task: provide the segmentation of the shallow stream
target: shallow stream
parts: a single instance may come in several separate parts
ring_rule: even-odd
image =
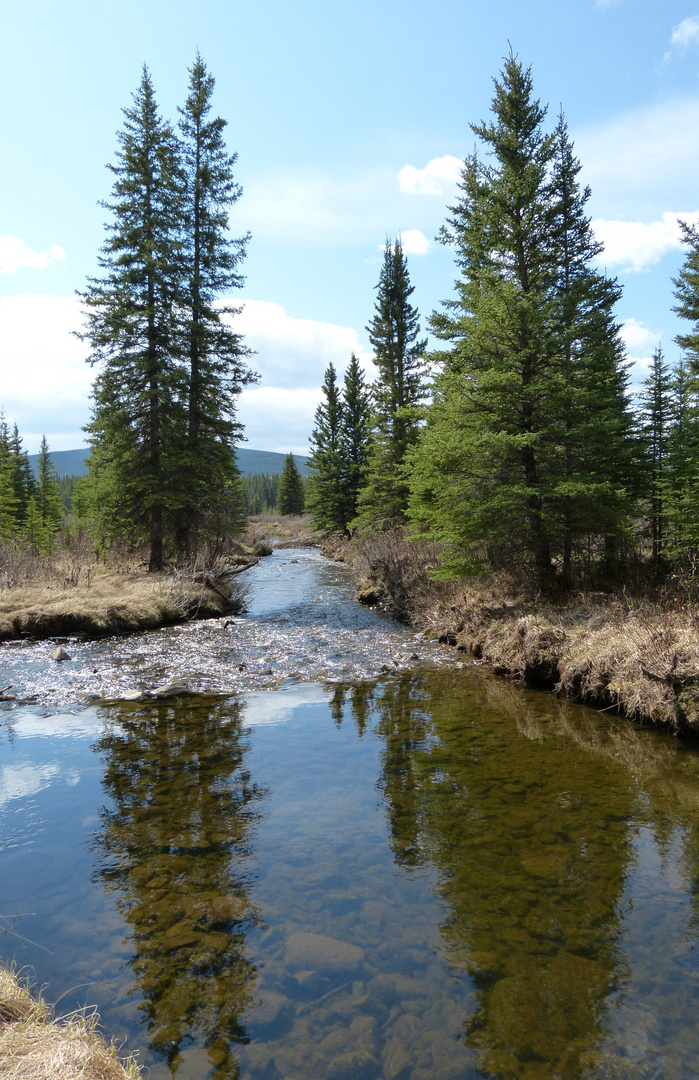
[[[38,646],[0,649],[1,677],[38,701],[0,712],[0,954],[30,967],[60,1011],[94,1003],[108,1035],[127,1040],[156,1080],[176,1075],[179,1080],[552,1080],[685,1080],[699,1076],[699,753],[673,739],[496,679],[474,667],[454,668],[455,654],[417,639],[390,620],[353,603],[351,572],[310,552],[280,552],[252,571],[248,618],[67,647],[74,660],[52,667]],[[217,694],[157,703],[81,705],[85,692],[149,685],[175,677]],[[257,689],[266,678],[279,688]]]

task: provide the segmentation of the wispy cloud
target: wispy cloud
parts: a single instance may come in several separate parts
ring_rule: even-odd
[[[51,246],[47,252],[39,252],[27,246],[23,240],[17,237],[9,235],[0,237],[0,273],[14,273],[23,268],[45,269],[54,261],[59,261],[65,259],[66,255],[63,249],[57,245]]]
[[[673,28],[671,39],[671,46],[681,49],[686,49],[691,45],[699,42],[699,17],[693,16],[685,19]]]
[[[682,220],[695,225],[699,222],[699,211],[685,212],[668,212],[662,214],[662,219],[650,222],[596,219],[591,223],[596,237],[604,243],[604,251],[597,260],[607,268],[630,272],[641,272],[657,264],[665,254],[672,250],[682,248],[682,241],[678,221]]]
[[[407,163],[400,171],[398,175],[399,185],[402,191],[411,194],[434,195],[441,195],[455,184],[459,177],[463,166],[462,160],[450,155],[447,155],[430,160],[424,168],[420,169]]]
[[[623,113],[607,123],[579,129],[574,132],[576,151],[582,164],[584,181],[590,185],[599,216],[611,217],[646,216],[649,211],[659,214],[669,205],[692,205],[695,187],[694,179],[699,173],[699,97],[670,100],[662,104]]]

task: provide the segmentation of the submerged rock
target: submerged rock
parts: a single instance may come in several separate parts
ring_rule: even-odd
[[[286,961],[289,968],[304,971],[332,972],[355,971],[361,966],[364,958],[363,950],[358,947],[324,935],[302,932],[290,935],[286,947]]]

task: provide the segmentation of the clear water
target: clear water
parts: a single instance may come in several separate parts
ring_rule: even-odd
[[[91,697],[117,698],[130,691],[148,689],[169,681],[183,681],[195,691],[229,694],[265,687],[277,687],[291,681],[362,679],[419,662],[431,665],[454,661],[447,651],[410,633],[390,618],[355,603],[356,577],[349,568],[324,558],[314,549],[277,550],[239,578],[248,595],[248,611],[244,616],[188,623],[147,633],[87,641],[61,639],[72,660],[58,664],[51,659],[57,642],[0,644],[0,688],[10,683],[19,700],[32,701],[43,711],[75,708]]]
[[[500,681],[477,669],[428,668],[426,653],[415,671],[335,683],[288,681],[281,689],[138,705],[103,705],[63,712],[27,706],[3,712],[0,743],[0,957],[30,966],[61,1009],[97,1004],[107,1033],[138,1049],[154,1080],[174,1075],[183,1080],[425,1080],[434,1078],[683,1080],[699,1076],[699,754],[665,736]],[[349,596],[340,618],[363,620],[387,653],[405,632],[367,612],[355,613]],[[277,626],[273,602],[261,595],[255,619]],[[279,626],[296,601],[280,604]],[[302,626],[303,609],[289,623]]]

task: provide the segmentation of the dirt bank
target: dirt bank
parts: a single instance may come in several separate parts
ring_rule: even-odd
[[[50,1009],[41,998],[35,998],[14,972],[0,968],[0,1075],[10,1077],[14,1080],[103,1080],[137,1080],[143,1073],[132,1058],[120,1059],[117,1047],[108,1044],[97,1029],[98,1017],[94,1012],[73,1014],[60,1020],[54,1018]]]
[[[228,612],[240,611],[244,605],[243,590],[235,573],[232,577],[227,566],[218,566],[210,570],[184,571],[171,570],[160,573],[148,573],[144,568],[132,565],[119,568],[95,568],[75,584],[59,573],[47,573],[11,587],[0,588],[0,641],[23,637],[42,638],[79,633],[96,636],[150,629],[194,618],[216,617]]]
[[[681,735],[699,736],[699,613],[694,606],[676,604],[663,606],[644,600],[598,593],[577,596],[560,605],[547,603],[502,577],[451,582],[435,581],[430,576],[438,564],[438,549],[433,545],[407,543],[398,533],[357,539],[345,547],[344,557],[358,567],[364,581],[358,597],[369,604],[380,604],[413,626],[490,666],[494,671],[534,687],[551,689],[574,700],[597,708],[617,710],[631,719],[665,727]]]

